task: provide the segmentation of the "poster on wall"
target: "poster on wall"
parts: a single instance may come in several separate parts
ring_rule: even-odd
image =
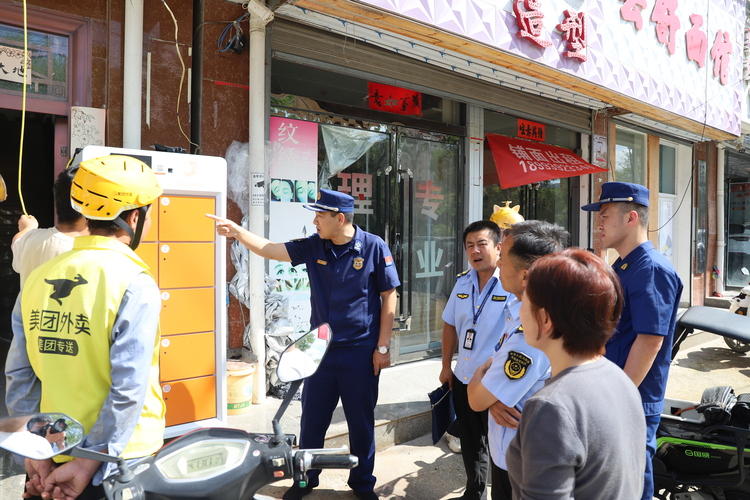
[[[304,208],[303,204],[314,203],[317,197],[317,185],[318,127],[317,123],[277,117],[270,117],[270,137],[269,172],[270,176],[269,195],[269,240],[276,242],[284,242],[294,239],[308,237],[316,231],[312,222],[315,213]],[[295,332],[307,332],[310,328],[310,287],[305,265],[293,266],[287,262],[280,262],[271,260],[269,264],[269,275],[278,281],[276,292],[287,297],[289,304],[289,318]]]
[[[658,251],[674,265],[673,256],[674,245],[673,226],[672,219],[674,215],[674,200],[670,198],[669,199],[659,198],[659,210],[658,217],[659,223],[658,242],[659,244]]]

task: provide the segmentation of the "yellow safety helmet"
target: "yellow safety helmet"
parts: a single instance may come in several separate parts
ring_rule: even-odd
[[[132,157],[120,155],[111,155],[81,162],[71,187],[71,199],[73,208],[87,218],[97,220],[116,220],[122,212],[146,206],[155,201],[163,192],[152,169],[143,162]]]

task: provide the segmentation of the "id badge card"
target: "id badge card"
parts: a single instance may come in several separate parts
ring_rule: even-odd
[[[463,348],[467,350],[472,350],[473,348],[474,339],[476,331],[473,329],[467,329],[466,332]]]

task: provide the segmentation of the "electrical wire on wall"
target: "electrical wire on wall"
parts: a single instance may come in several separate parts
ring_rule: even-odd
[[[247,38],[243,33],[241,26],[241,23],[248,19],[250,15],[249,12],[245,12],[243,15],[228,24],[222,31],[217,42],[218,48],[222,53],[231,50],[239,54],[243,51],[247,43]]]
[[[25,131],[26,105],[27,79],[27,75],[30,69],[28,53],[28,33],[27,10],[27,1],[23,0],[23,37],[24,41],[23,56],[22,108],[19,152],[18,169],[18,190],[19,198],[23,214],[28,216],[25,206],[21,188],[22,178],[22,172],[23,150]]]
[[[182,67],[182,71],[180,81],[177,101],[176,110],[176,117],[178,126],[180,131],[187,141],[193,146],[195,146],[195,154],[198,154],[201,148],[198,144],[193,143],[184,131],[182,125],[181,125],[179,109],[181,98],[182,89],[186,72],[186,67],[179,48],[178,39],[178,23],[172,11],[165,0],[161,0],[172,18],[175,28],[175,33],[174,35],[176,52]]]

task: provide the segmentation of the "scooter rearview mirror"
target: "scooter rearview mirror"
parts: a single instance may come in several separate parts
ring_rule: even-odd
[[[325,323],[300,337],[286,348],[279,357],[277,368],[277,375],[280,381],[286,383],[304,379],[309,377],[315,373],[327,350],[331,340],[331,331],[329,325]]]
[[[84,435],[84,428],[80,423],[65,414],[57,413],[42,413],[19,417],[9,417],[0,419],[0,447],[9,451],[25,457],[37,460],[47,459],[60,454],[64,454],[82,442]]]

